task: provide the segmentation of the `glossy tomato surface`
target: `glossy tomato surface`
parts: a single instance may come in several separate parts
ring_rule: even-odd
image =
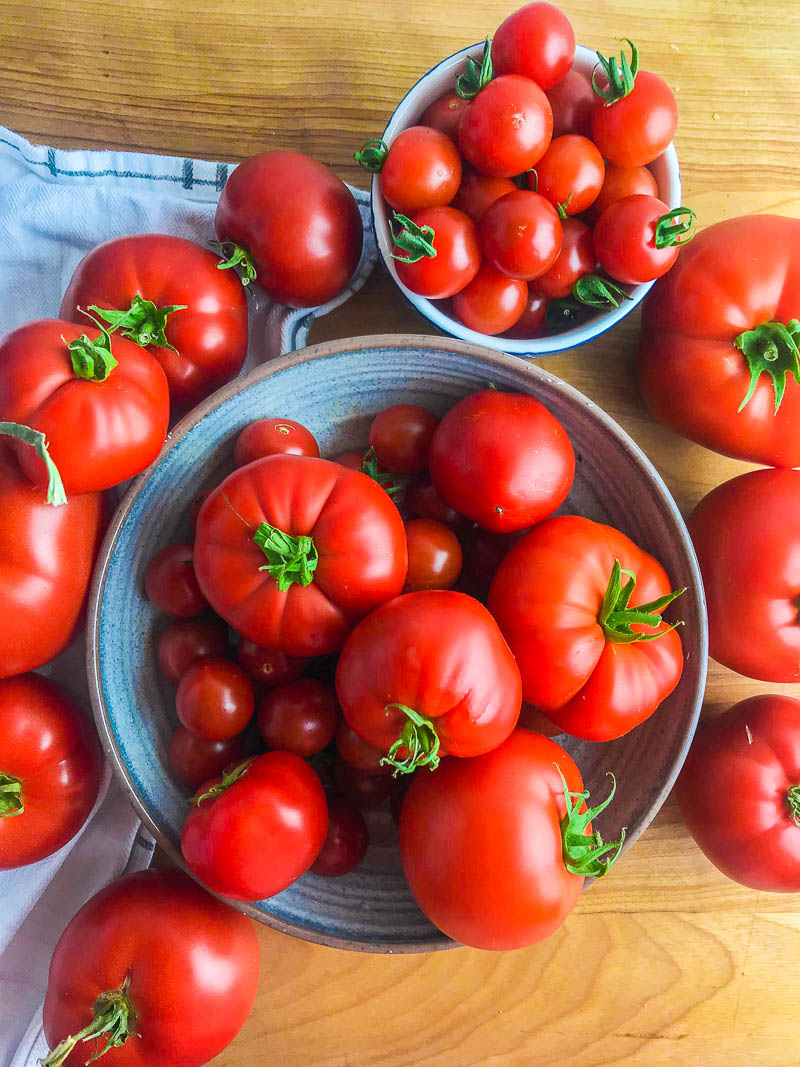
[[[271,748],[291,752],[305,758],[321,751],[333,740],[340,717],[340,712],[333,687],[313,678],[302,678],[273,688],[261,700],[257,709],[257,721],[259,732],[266,745]]]
[[[606,161],[603,182],[599,194],[589,209],[588,216],[595,223],[605,209],[617,201],[632,195],[645,195],[658,197],[658,186],[652,173],[646,166],[630,167],[621,167]]]
[[[251,720],[256,706],[253,687],[247,672],[238,664],[228,659],[208,657],[197,661],[181,676],[176,697],[176,710],[181,723],[198,736],[211,741],[225,741],[241,733]]]
[[[551,140],[553,120],[550,104],[541,88],[529,78],[514,74],[508,74],[491,80],[470,103],[463,113],[459,129],[459,146],[466,160],[478,171],[496,177],[512,177],[535,165],[544,154]]]
[[[159,669],[170,681],[177,683],[183,675],[197,660],[207,657],[224,657],[228,649],[228,634],[226,625],[217,619],[180,619],[171,623],[160,636],[157,646],[157,657]]]
[[[304,455],[318,457],[320,453],[318,444],[314,436],[305,426],[291,419],[272,418],[256,420],[245,427],[237,437],[234,447],[234,461],[237,466],[242,466],[268,455],[279,454]]]
[[[678,122],[677,102],[672,91],[660,77],[648,71],[639,71],[636,76],[632,92],[608,105],[600,96],[595,100],[592,127],[592,138],[603,156],[609,161],[623,167],[636,167],[650,163],[662,154],[674,137]]]
[[[514,192],[518,188],[511,178],[501,177],[492,177],[470,167],[465,170],[457,193],[452,202],[452,206],[468,215],[477,226],[486,211],[496,200],[510,192]]]
[[[511,277],[526,280],[535,279],[548,271],[556,260],[562,244],[562,227],[556,208],[543,196],[530,190],[518,190],[495,201],[484,214],[480,226],[480,237],[484,255],[497,269]]]
[[[356,806],[338,798],[333,798],[328,805],[329,822],[327,835],[321,851],[311,867],[311,873],[325,877],[339,877],[351,872],[360,864],[366,854],[369,839],[366,823],[362,814]]]
[[[505,19],[497,29],[492,40],[491,55],[496,76],[511,73],[524,75],[534,81],[543,89],[551,89],[569,72],[575,54],[575,35],[568,18],[554,5],[537,0],[525,5]]]
[[[525,282],[502,273],[492,263],[484,260],[477,274],[467,286],[453,297],[453,310],[459,320],[470,329],[489,335],[501,333],[513,326],[521,317],[527,302],[528,288]]]
[[[292,656],[278,650],[266,648],[242,637],[237,646],[237,660],[245,669],[253,681],[263,688],[271,687],[300,677],[305,671],[308,662],[305,658]]]
[[[420,120],[420,125],[429,126],[439,130],[451,138],[458,145],[458,131],[462,113],[469,102],[453,90],[444,94],[427,107]]]
[[[419,473],[425,469],[430,441],[439,420],[422,406],[413,404],[398,404],[385,409],[375,416],[369,430],[368,443],[374,449],[378,461],[386,471],[404,474]]]
[[[573,68],[568,71],[560,81],[546,91],[553,113],[553,138],[567,134],[576,134],[586,137],[591,137],[595,96],[589,76]]]
[[[656,197],[635,194],[616,201],[607,208],[597,221],[594,231],[594,244],[598,262],[613,279],[624,284],[638,284],[659,278],[673,266],[678,257],[680,246],[676,244],[657,247],[657,225],[670,209]]]
[[[457,536],[449,527],[434,519],[418,518],[407,522],[406,529],[409,563],[405,591],[414,591],[426,589],[449,589],[457,582],[462,566],[462,550]]]
[[[245,756],[245,746],[241,734],[222,741],[215,741],[202,738],[181,726],[173,733],[168,750],[168,763],[171,771],[179,781],[194,791],[207,780],[222,775],[223,771],[230,766],[242,762]]]
[[[426,209],[416,214],[411,221],[420,229],[432,231],[431,243],[435,251],[435,256],[425,256],[413,262],[406,259],[406,253],[396,244],[393,251],[395,267],[400,281],[413,292],[431,299],[443,299],[451,296],[471,281],[480,267],[481,253],[477,227],[468,216],[452,207],[446,206]]]
[[[576,281],[594,270],[596,259],[592,231],[586,224],[575,218],[569,218],[562,223],[563,237],[561,248],[555,261],[549,270],[530,284],[541,295],[548,299],[565,298],[570,294]]]
[[[193,546],[187,542],[167,545],[150,560],[145,571],[144,580],[145,591],[150,601],[162,612],[180,618],[190,618],[199,614],[207,608],[208,604],[199,587],[193,565]]]
[[[596,199],[602,187],[605,168],[602,156],[591,140],[576,134],[567,134],[553,139],[544,155],[528,176],[528,187],[538,192],[569,216],[577,215],[591,206]]]
[[[406,215],[412,215],[425,208],[449,204],[457,192],[461,179],[462,166],[459,151],[451,138],[439,130],[428,126],[420,125],[405,129],[392,141],[380,174],[381,191],[389,206]]]

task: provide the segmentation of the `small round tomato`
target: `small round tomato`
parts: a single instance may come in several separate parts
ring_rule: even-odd
[[[668,209],[666,204],[654,197],[643,195],[632,195],[612,203],[600,217],[594,231],[594,242],[598,262],[613,279],[626,284],[639,284],[661,277],[672,267],[677,258],[681,243],[685,243],[694,220],[694,213],[685,208]]]
[[[333,765],[332,772],[333,782],[339,795],[350,801],[358,808],[367,809],[380,807],[393,793],[393,779],[391,773],[369,773],[343,761],[338,761]]]
[[[299,678],[304,672],[308,662],[306,658],[293,656],[278,650],[266,648],[241,637],[237,647],[237,660],[253,681],[263,687],[272,687]]]
[[[492,263],[485,260],[474,279],[459,293],[453,297],[452,308],[458,319],[471,330],[488,335],[494,335],[504,332],[516,323],[524,311],[528,294],[527,284],[520,279],[512,278],[498,270]]]
[[[556,6],[545,2],[533,2],[527,4],[506,18],[497,29],[492,40],[491,54],[495,75],[513,74],[525,75],[545,90],[554,86],[567,74],[573,61],[575,50],[575,35],[569,20]]]
[[[463,525],[464,521],[462,517],[442,499],[429,477],[423,477],[408,488],[405,497],[405,503],[412,514],[420,518],[434,519],[443,524],[453,529],[458,529]]]
[[[434,128],[447,135],[454,143],[458,145],[458,131],[462,114],[469,101],[463,98],[455,91],[449,91],[435,101],[426,109],[421,118],[420,125]]]
[[[510,178],[486,175],[470,167],[464,173],[457,193],[451,205],[466,214],[478,225],[486,211],[496,200],[510,192],[514,192],[518,188]]]
[[[299,756],[307,757],[319,752],[328,745],[334,736],[340,716],[338,705],[333,688],[313,678],[302,678],[273,688],[262,699],[257,710],[257,723],[260,734],[268,747],[294,753]]]
[[[334,797],[328,804],[328,831],[322,849],[310,869],[311,874],[326,877],[336,877],[346,875],[358,867],[366,854],[368,843],[368,830],[363,816],[356,806]]]
[[[314,436],[306,427],[290,419],[273,418],[254,421],[244,428],[237,437],[234,448],[234,461],[237,466],[242,466],[262,457],[275,454],[289,454],[319,457],[320,453],[318,444]]]
[[[657,183],[651,171],[644,166],[634,167],[622,167],[606,162],[602,188],[588,213],[594,223],[611,204],[628,196],[640,194],[656,197],[658,193]]]
[[[562,228],[557,211],[546,198],[535,192],[527,190],[517,190],[497,200],[486,212],[480,226],[480,238],[485,256],[496,268],[511,277],[526,280],[537,278],[548,271],[557,258],[562,242]]]
[[[224,657],[228,649],[228,637],[227,628],[221,621],[214,619],[179,619],[169,625],[158,640],[157,649],[157,658],[160,671],[171,681],[177,683],[183,675],[197,660],[208,657]]]
[[[508,332],[508,336],[522,339],[535,337],[540,333],[545,321],[549,301],[535,290],[532,283],[529,283],[526,304],[522,314],[517,322]]]
[[[408,229],[404,223],[401,230],[395,233],[394,262],[400,282],[413,292],[431,299],[444,299],[453,295],[469,283],[480,267],[481,253],[477,227],[467,215],[450,207],[438,207],[422,210],[412,220],[414,237],[418,230],[428,242],[428,251],[421,253],[409,250]]]
[[[176,703],[178,717],[183,725],[197,735],[208,740],[226,740],[242,732],[248,724],[253,715],[255,704],[253,688],[248,676],[242,667],[231,661],[219,658],[209,658],[197,662],[187,670],[179,682]]]
[[[587,138],[572,133],[554,139],[534,170],[528,174],[528,185],[570,216],[579,214],[590,206],[597,197],[603,184],[604,172],[604,161],[596,146]]]
[[[471,165],[483,173],[497,177],[512,177],[525,171],[536,164],[544,154],[552,137],[552,111],[548,100],[541,88],[529,78],[514,74],[509,74],[494,79],[481,89],[464,111],[459,129],[459,146],[464,156]]]
[[[208,607],[208,602],[201,592],[195,573],[193,562],[193,545],[180,543],[168,545],[151,559],[145,571],[144,580],[146,596],[161,612],[181,618],[188,618],[198,615]]]
[[[578,70],[570,69],[558,83],[546,91],[553,113],[553,138],[567,134],[576,134],[586,137],[591,137],[595,95],[590,79]]]
[[[171,770],[181,783],[194,790],[210,778],[218,776],[230,765],[242,761],[246,749],[240,734],[225,740],[210,740],[200,737],[182,726],[173,733],[168,750],[168,762]]]
[[[452,139],[437,129],[421,125],[404,129],[392,142],[380,173],[381,192],[388,204],[397,211],[411,216],[426,208],[447,205],[454,197],[460,184],[462,167],[460,154]]]
[[[462,564],[462,550],[458,539],[450,528],[433,519],[419,518],[406,523],[409,563],[405,591],[413,591],[425,589],[451,589],[459,577]]]
[[[419,473],[426,468],[428,449],[439,420],[424,408],[413,404],[399,404],[383,410],[372,421],[369,432],[369,445],[374,449],[378,461],[387,471],[403,474]]]
[[[561,249],[555,262],[548,272],[530,284],[545,298],[554,299],[567,297],[578,279],[593,271],[596,261],[593,237],[591,229],[578,219],[570,218],[562,223],[563,237]]]
[[[382,762],[386,754],[384,750],[372,745],[357,734],[349,725],[345,719],[341,718],[336,730],[335,740],[337,749],[343,762],[358,770],[371,775],[391,775],[393,768]]]

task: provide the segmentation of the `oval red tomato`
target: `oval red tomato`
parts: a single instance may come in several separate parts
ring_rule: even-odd
[[[516,324],[508,331],[508,335],[513,338],[529,338],[539,336],[545,323],[549,300],[534,290],[532,283],[528,283],[528,290],[525,308]]]
[[[226,768],[243,761],[245,754],[245,744],[240,734],[222,741],[202,738],[181,725],[173,734],[168,750],[168,762],[170,769],[179,781],[194,791],[207,780],[221,775]]]
[[[510,192],[514,192],[518,188],[510,178],[489,176],[469,167],[464,171],[458,191],[452,202],[452,206],[469,216],[476,225],[478,225],[486,211],[496,200]]]
[[[469,284],[453,297],[453,310],[458,319],[471,330],[488,335],[494,335],[504,332],[517,322],[525,309],[528,296],[528,285],[520,279],[512,278],[498,270],[492,263],[484,260],[478,272]]]
[[[345,719],[341,718],[337,727],[335,738],[336,746],[342,761],[350,766],[367,774],[382,775],[391,775],[391,768],[382,762],[386,754],[384,749],[371,745],[358,735],[349,725]]]
[[[449,527],[434,519],[420,518],[407,521],[406,529],[409,563],[405,591],[414,591],[426,589],[447,589],[455,585],[461,571],[462,561],[462,551],[458,538]]]
[[[572,133],[553,139],[544,155],[528,176],[528,187],[538,192],[569,216],[576,215],[589,208],[596,199],[603,184],[604,172],[604,161],[596,146],[587,138]]]
[[[420,125],[432,127],[447,135],[456,145],[458,141],[458,131],[462,113],[469,102],[454,91],[450,91],[444,94],[427,107],[420,120]]]
[[[225,741],[241,733],[251,720],[255,709],[255,699],[252,685],[246,671],[236,663],[222,658],[205,658],[194,663],[181,677],[176,697],[176,710],[181,723],[198,736],[211,741]]]
[[[272,688],[260,701],[257,711],[257,721],[259,732],[266,745],[271,748],[291,752],[305,758],[321,751],[333,740],[340,717],[339,709],[333,687],[313,678],[302,678]]]
[[[481,253],[477,228],[469,217],[450,206],[425,209],[412,218],[413,242],[408,241],[409,228],[403,223],[395,232],[394,263],[400,281],[413,292],[431,299],[445,299],[462,289],[476,274],[480,265]],[[410,244],[418,244],[420,233],[427,243],[427,251],[412,250]]]
[[[334,797],[329,803],[328,809],[329,822],[327,835],[321,851],[309,870],[315,875],[327,877],[339,877],[349,873],[359,865],[366,854],[369,839],[366,823],[363,816],[356,806]]]
[[[159,638],[157,646],[157,657],[160,670],[171,681],[177,683],[183,675],[197,660],[207,657],[224,657],[228,649],[228,635],[226,626],[219,620],[179,619],[169,625]]]
[[[588,210],[587,216],[595,223],[600,216],[611,204],[628,196],[637,195],[658,196],[658,188],[655,178],[650,170],[644,166],[625,168],[606,162],[602,187],[596,199]]]
[[[262,687],[270,687],[299,678],[305,671],[308,661],[302,657],[291,656],[278,650],[266,648],[242,637],[237,646],[237,659],[247,672],[253,681]]]
[[[527,4],[506,18],[496,31],[492,40],[491,53],[495,74],[502,75],[512,73],[524,75],[546,90],[556,85],[567,73],[573,61],[575,50],[575,38],[573,29],[567,17],[555,5],[538,0]]]
[[[199,614],[208,606],[197,581],[193,564],[193,545],[180,543],[167,545],[152,558],[145,569],[144,580],[145,591],[148,598],[161,612],[181,618],[190,618]]]
[[[666,204],[654,197],[642,195],[632,195],[614,202],[600,216],[594,230],[594,243],[598,262],[612,278],[625,284],[639,284],[659,278],[673,266],[694,220],[694,214],[685,208],[669,210]],[[682,221],[674,221],[680,215],[688,216]]]
[[[507,74],[490,81],[464,109],[459,129],[459,146],[466,160],[478,171],[496,177],[512,177],[533,167],[544,154],[551,140],[553,120],[550,104],[541,88],[529,78],[514,74]]]
[[[461,179],[461,157],[451,138],[437,129],[421,125],[407,128],[397,135],[390,145],[380,173],[381,192],[389,205],[397,211],[411,216],[426,208],[448,205],[457,192]]]
[[[526,280],[537,278],[549,270],[557,258],[563,240],[562,227],[556,210],[549,201],[539,194],[528,190],[518,190],[499,199],[488,208],[481,221],[480,230],[481,245],[485,256],[497,269],[511,277]]]
[[[301,424],[293,420],[273,418],[256,420],[244,428],[237,437],[234,447],[234,462],[238,467],[269,455],[280,454],[302,455],[320,457],[319,445],[311,432]]]
[[[439,420],[422,406],[413,404],[398,404],[385,409],[375,416],[370,426],[368,443],[374,450],[378,462],[386,471],[403,474],[419,473],[426,468],[428,450],[433,433]]]

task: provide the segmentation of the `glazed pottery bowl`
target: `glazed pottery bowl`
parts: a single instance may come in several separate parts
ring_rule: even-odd
[[[392,257],[393,244],[389,222],[391,211],[381,193],[380,174],[373,176],[371,191],[372,216],[376,242],[386,268],[407,300],[438,329],[457,338],[509,353],[538,357],[549,355],[584,344],[612,328],[638,305],[652,286],[653,282],[623,287],[630,297],[614,310],[593,313],[590,318],[566,330],[526,339],[484,335],[467,328],[448,311],[448,302],[430,300],[412,292],[400,280]],[[435,66],[412,87],[395,110],[382,136],[389,146],[402,130],[418,124],[428,106],[455,86],[455,76],[464,70],[465,61],[471,56],[480,62],[484,47],[482,42],[451,55]],[[681,183],[677,154],[672,143],[649,167],[657,183],[659,198],[671,209],[681,205]],[[597,63],[597,52],[577,44],[573,68],[590,76]]]
[[[188,795],[169,775],[166,749],[176,724],[175,689],[157,670],[155,643],[166,622],[144,596],[143,573],[151,557],[169,542],[192,539],[189,516],[191,501],[232,469],[232,445],[239,431],[252,420],[270,416],[291,417],[310,427],[328,457],[364,444],[371,419],[381,408],[403,402],[419,403],[440,416],[468,393],[488,386],[535,395],[563,422],[578,458],[574,486],[563,509],[617,525],[663,563],[675,587],[688,587],[680,602],[685,666],[679,686],[651,719],[618,741],[602,744],[563,739],[581,769],[587,788],[600,798],[607,793],[606,771],[615,773],[618,784],[614,804],[596,821],[605,839],[613,839],[623,825],[628,828],[626,848],[642,833],[665,799],[685,757],[697,721],[705,679],[707,640],[701,581],[688,535],[672,498],[647,458],[612,420],[581,394],[535,365],[447,338],[379,336],[325,343],[279,358],[217,392],[178,425],[157,462],[134,482],[117,511],[101,551],[88,617],[88,673],[96,718],[105,748],[143,821],[173,860],[180,864],[180,834],[189,806]],[[404,882],[396,842],[396,831],[388,810],[370,813],[371,846],[363,865],[344,878],[326,879],[308,874],[279,895],[241,910],[284,932],[323,944],[374,952],[428,951],[453,945],[419,911]]]

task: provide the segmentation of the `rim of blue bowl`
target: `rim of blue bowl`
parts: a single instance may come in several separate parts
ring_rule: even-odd
[[[416,348],[453,352],[529,376],[535,382],[544,382],[596,419],[646,471],[673,521],[693,580],[689,593],[697,602],[699,675],[686,729],[679,749],[656,796],[645,809],[635,830],[628,834],[623,851],[627,850],[642,834],[663,805],[685,761],[700,716],[707,672],[708,640],[706,608],[699,566],[684,520],[666,484],[646,454],[617,422],[589,398],[550,372],[510,354],[465,342],[456,338],[401,334],[363,335],[320,343],[268,362],[226,385],[189,412],[175,427],[157,459],[133,481],[113,514],[100,549],[90,591],[86,624],[86,668],[92,710],[102,746],[116,776],[121,781],[136,812],[171,861],[211,893],[248,916],[280,932],[307,941],[341,949],[382,954],[423,953],[458,947],[459,943],[442,934],[437,938],[406,942],[374,942],[341,938],[275,917],[245,902],[234,901],[214,893],[187,867],[180,850],[153,819],[120,752],[106,707],[100,667],[99,642],[101,607],[110,564],[120,532],[146,481],[181,439],[215,409],[255,383],[296,365],[361,350]],[[584,889],[593,882],[587,878]]]

